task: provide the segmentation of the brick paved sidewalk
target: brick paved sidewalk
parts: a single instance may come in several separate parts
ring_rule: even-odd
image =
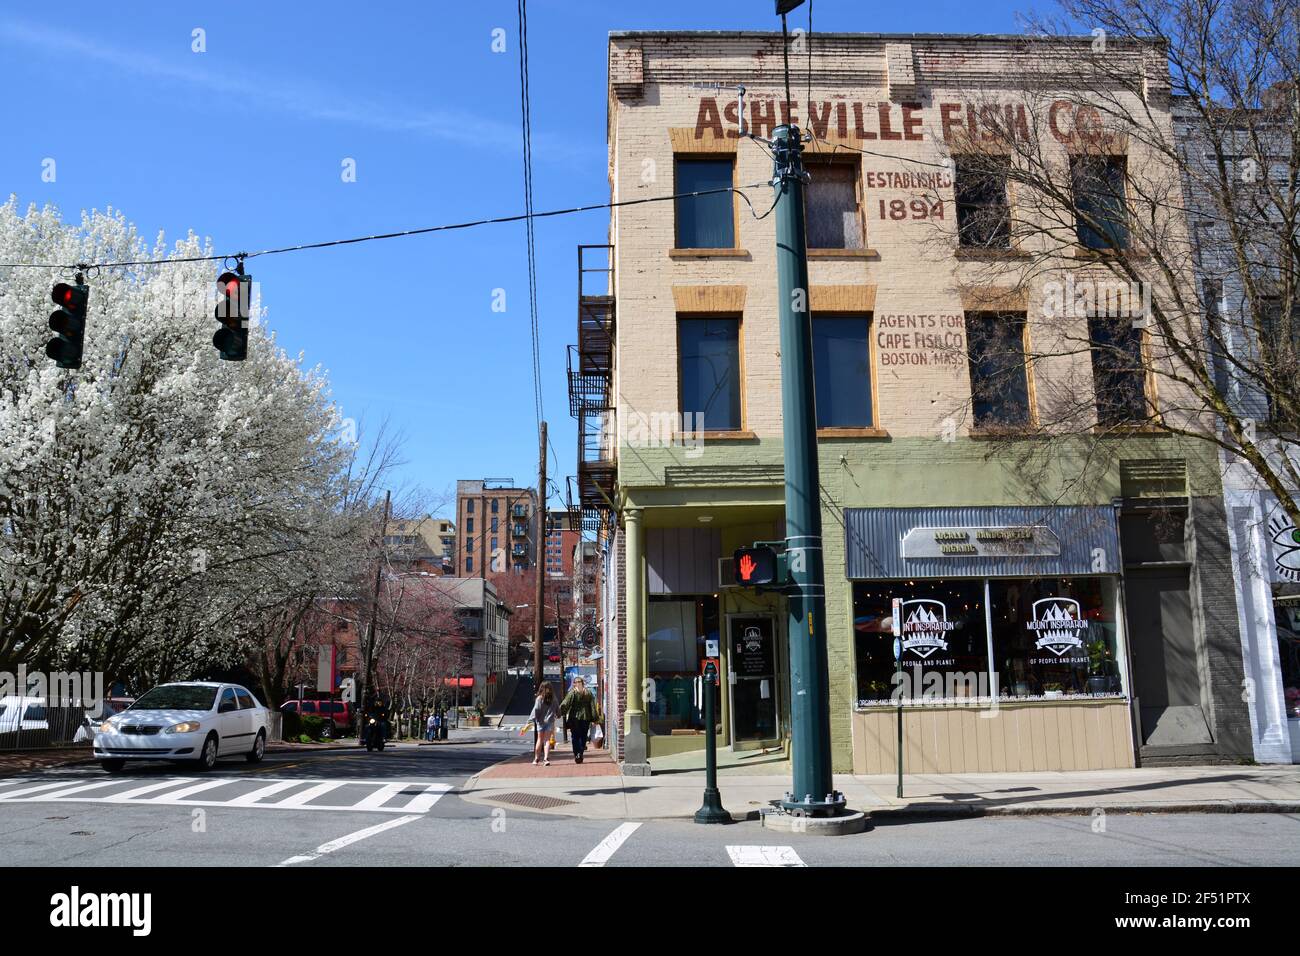
[[[589,777],[620,776],[619,765],[614,762],[608,749],[598,749],[588,746],[581,765],[575,763],[570,744],[565,743],[557,734],[557,743],[551,752],[551,766],[532,765],[533,752],[494,765],[479,773],[479,777],[524,779],[529,778]],[[524,736],[531,743],[532,735],[531,729]]]

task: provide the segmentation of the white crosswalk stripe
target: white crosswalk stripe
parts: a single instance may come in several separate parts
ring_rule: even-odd
[[[736,867],[802,867],[806,865],[791,846],[754,846],[726,846],[727,852]]]
[[[0,803],[35,802],[39,803],[74,802],[153,806],[224,807],[255,809],[414,814],[426,814],[451,787],[446,784],[410,781],[333,779],[334,780],[250,777],[171,777],[141,785],[138,779],[112,778],[87,783],[84,777],[70,777],[33,786],[31,779],[0,781]]]

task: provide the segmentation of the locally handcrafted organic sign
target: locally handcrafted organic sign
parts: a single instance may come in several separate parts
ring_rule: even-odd
[[[908,531],[901,541],[901,554],[904,559],[960,557],[1035,556],[1052,557],[1061,555],[1060,541],[1051,529],[1040,525],[1033,526],[914,528]]]

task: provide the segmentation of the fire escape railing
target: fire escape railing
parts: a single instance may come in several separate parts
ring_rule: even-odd
[[[595,533],[608,526],[615,509],[617,480],[615,412],[613,390],[615,315],[613,245],[578,245],[578,343],[568,349],[568,376],[570,411],[578,423],[578,503],[583,531]]]

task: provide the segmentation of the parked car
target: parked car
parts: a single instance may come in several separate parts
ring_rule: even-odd
[[[0,698],[0,733],[36,730],[48,730],[45,698],[41,697],[7,695]]]
[[[282,712],[304,714],[332,718],[323,726],[323,734],[327,736],[350,731],[355,718],[354,706],[351,702],[320,700],[299,699],[285,702],[280,708]]]
[[[137,699],[126,710],[103,721],[95,732],[94,755],[109,774],[121,771],[128,760],[195,761],[199,769],[211,769],[219,757],[243,755],[249,763],[262,761],[268,736],[269,712],[250,691],[239,685],[209,682],[189,682],[158,685]]]

